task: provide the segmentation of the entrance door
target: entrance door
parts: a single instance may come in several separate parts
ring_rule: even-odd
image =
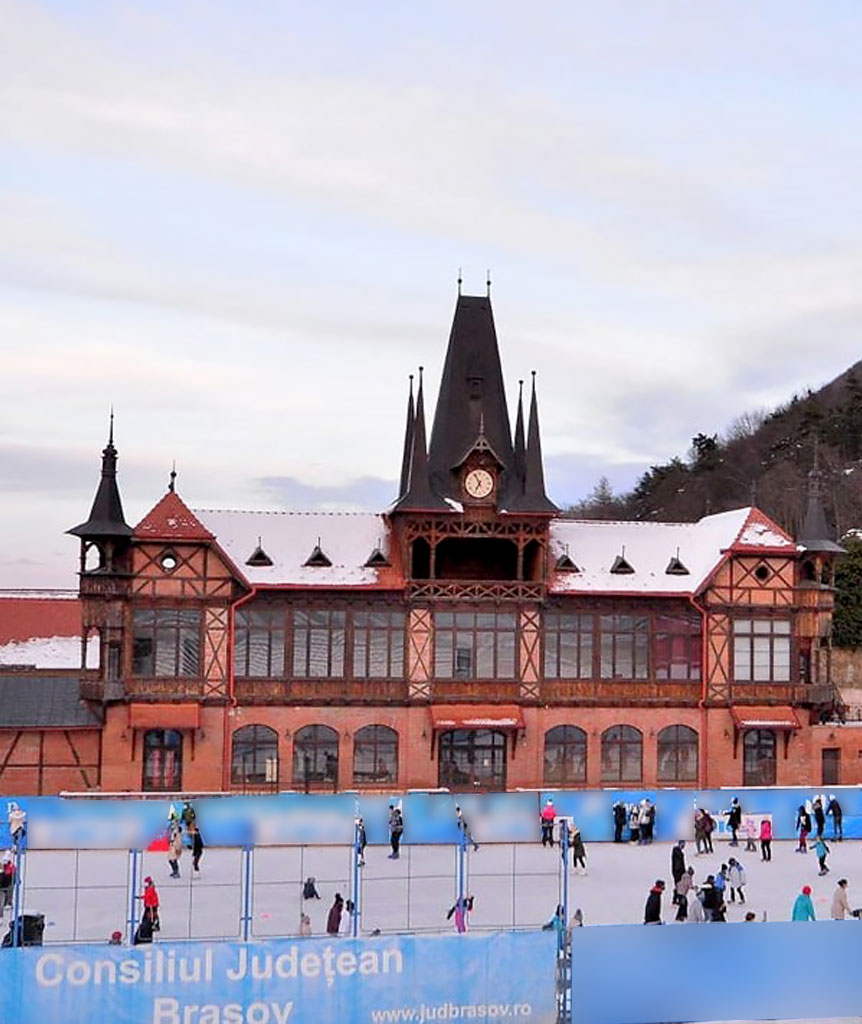
[[[441,787],[464,790],[504,790],[506,786],[506,758],[507,742],[505,733],[481,729],[477,730],[456,730],[442,733],[439,740],[438,771],[438,783]]]
[[[743,786],[772,786],[776,784],[776,738],[774,730],[753,729],[745,732],[743,743]]]
[[[175,730],[157,730],[148,730],[144,736],[144,758],[142,787],[143,791],[179,791],[182,787],[182,734]]]
[[[840,748],[822,748],[822,785],[840,785],[840,758],[841,752]]]

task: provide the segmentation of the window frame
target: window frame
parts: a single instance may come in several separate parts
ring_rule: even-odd
[[[290,662],[292,679],[318,679],[345,678],[348,649],[347,629],[348,625],[348,609],[317,608],[312,606],[292,608],[290,627],[291,643]],[[321,654],[325,656],[326,668],[319,671]],[[315,649],[315,642],[324,646]]]
[[[794,647],[793,620],[789,617],[744,616],[732,619],[732,644],[733,682],[743,684],[777,684],[791,683]],[[776,662],[783,665],[781,675],[776,674]],[[783,647],[784,651],[780,660],[776,657],[779,647]],[[765,665],[768,674],[763,675]]]
[[[407,627],[408,617],[406,609],[373,608],[353,609],[350,616],[351,635],[350,642],[350,652],[351,678],[358,680],[391,679],[403,679],[406,671],[407,637]],[[386,672],[373,671],[375,660],[375,648],[378,664],[381,654],[386,659]]]
[[[584,680],[593,678],[594,670],[596,616],[595,612],[581,612],[552,609],[545,612],[542,619],[542,669],[544,678],[554,680]],[[565,665],[574,662],[575,672],[565,672]],[[564,620],[574,620],[568,624]]]
[[[293,784],[307,787],[315,785],[337,786],[340,751],[340,735],[333,727],[318,723],[312,723],[297,729],[293,738],[292,776]],[[305,758],[310,752],[313,756],[312,770],[307,773]],[[318,767],[318,762],[322,758],[323,768]]]
[[[433,679],[444,681],[516,681],[518,677],[519,618],[517,609],[487,611],[472,609],[434,610]],[[483,659],[491,653],[491,669],[479,671]]]
[[[441,732],[438,738],[438,786],[448,789],[502,791],[506,791],[508,760],[508,737],[503,731],[492,729],[454,729]],[[454,752],[456,748],[454,736],[469,736],[468,741],[459,745],[459,752],[467,755],[467,764],[471,766],[470,771],[460,773],[466,776],[465,780],[455,779],[453,769],[460,770],[455,762]],[[490,749],[492,762],[491,785],[487,784],[489,778],[476,773],[472,768],[476,763],[476,756]],[[446,757],[451,749],[454,753],[451,759]],[[489,742],[483,742],[487,736]]]
[[[656,779],[658,783],[678,783],[697,782],[699,774],[699,734],[695,729],[682,723],[676,723],[659,730],[656,739]],[[682,754],[687,749],[694,752],[693,765],[687,775],[683,769],[683,762],[689,759]],[[670,772],[663,769],[662,747],[670,756],[674,770]]]
[[[750,786],[776,786],[778,755],[778,739],[776,729],[749,729],[744,732],[742,740],[743,752],[743,785]],[[758,755],[756,766],[749,764],[749,751],[759,753],[771,744],[772,751],[770,779],[763,780],[762,764],[770,760]],[[765,742],[765,736],[771,737],[770,743]],[[749,737],[757,737],[753,742],[749,743]]]
[[[643,733],[635,727],[627,724],[617,724],[609,727],[602,732],[600,747],[601,752],[600,773],[601,782],[622,783],[643,783]],[[638,748],[638,758],[639,772],[637,776],[626,774],[624,766],[627,762],[626,750]],[[617,750],[617,767],[615,771],[608,771],[609,755]]]
[[[237,678],[284,678],[287,653],[286,609],[282,607],[251,607],[237,609],[234,620],[234,671]],[[263,658],[266,664],[264,671],[254,671],[255,647],[263,649]]]
[[[142,738],[142,792],[180,792],[182,788],[184,738],[180,729],[146,729]],[[162,759],[158,776],[163,784],[151,785],[154,774],[148,770],[151,759],[159,754]],[[174,761],[169,778],[166,773],[166,768],[170,760]],[[154,742],[155,736],[159,736],[159,742]]]
[[[545,785],[561,785],[586,784],[588,768],[588,736],[586,730],[576,725],[568,723],[553,726],[544,733],[543,756],[543,781]],[[562,771],[549,770],[549,749],[552,742],[555,748],[562,751]],[[571,771],[571,767],[577,764],[579,759],[582,767],[579,771]],[[552,740],[553,734],[559,734],[559,741],[555,736]],[[576,755],[580,751],[580,758]]]
[[[599,663],[599,678],[604,681],[642,681],[650,679],[650,628],[651,618],[649,613],[611,612],[600,614],[598,623],[599,633],[598,655]],[[624,649],[628,640],[630,644],[629,652],[631,671],[624,671],[626,654]],[[631,625],[626,625],[626,620],[631,620]]]
[[[700,615],[680,613],[656,613],[651,617],[652,635],[652,678],[659,682],[699,682],[702,677],[703,622]]]
[[[379,723],[372,723],[356,730],[354,734],[353,755],[353,780],[356,785],[375,786],[391,783],[398,784],[399,736],[397,730]],[[364,748],[371,753],[372,768],[370,772],[359,772],[357,766],[360,748]],[[391,757],[389,764],[385,764],[390,753]]]
[[[169,679],[180,678],[200,678],[202,674],[203,627],[204,616],[201,608],[157,607],[132,609],[132,647],[131,674],[133,678]],[[159,671],[165,667],[165,659],[172,663],[173,671]],[[143,649],[148,643],[149,647],[145,654]]]
[[[237,787],[277,786],[279,779],[279,738],[276,730],[261,723],[251,723],[235,729],[231,738],[230,784]],[[237,770],[238,760],[244,767],[246,762],[244,757],[238,759],[238,739],[242,746],[250,748],[252,764],[257,767],[261,753],[270,750],[274,751],[274,758],[263,756],[264,769],[263,773],[254,771],[250,774],[244,771],[240,774]],[[275,763],[274,779],[266,778],[269,774],[269,762],[274,759]],[[249,733],[248,738],[242,734]]]

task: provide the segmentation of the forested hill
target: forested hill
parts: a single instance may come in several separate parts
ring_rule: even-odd
[[[806,507],[807,475],[813,464],[815,452],[823,475],[823,499],[827,516],[839,535],[862,526],[862,361],[819,390],[798,396],[771,412],[745,413],[734,421],[723,436],[698,433],[685,457],[676,457],[647,471],[629,494],[615,495],[603,478],[589,497],[566,511],[576,518],[693,521],[706,514],[754,504],[793,534],[797,533]]]

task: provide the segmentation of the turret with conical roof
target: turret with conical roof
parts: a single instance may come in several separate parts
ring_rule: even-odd
[[[509,504],[512,511],[548,512],[553,513],[558,511],[557,506],[546,496],[538,410],[538,403],[536,391],[536,372],[532,372],[532,388],[526,449],[524,460],[523,491],[519,494],[512,494]]]
[[[806,514],[797,540],[809,551],[843,553],[844,549],[833,540],[833,532],[828,525],[823,504],[823,475],[819,468],[818,452],[815,446],[814,463],[808,474],[808,486]]]
[[[405,478],[402,469],[402,493],[393,507],[392,511],[431,511],[446,510],[450,508],[441,495],[434,493],[430,484],[425,425],[424,406],[423,369],[421,366],[414,415],[412,411],[412,400],[408,406],[408,429],[405,435],[405,462],[407,471]],[[407,451],[409,441],[409,458]]]

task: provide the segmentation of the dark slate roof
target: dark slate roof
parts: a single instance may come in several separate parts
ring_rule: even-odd
[[[461,497],[458,475],[455,471],[482,431],[502,464],[504,479],[513,470],[514,456],[498,346],[490,298],[483,296],[458,296],[436,407],[428,454],[432,490],[437,494],[457,500]]]
[[[131,536],[133,530],[125,523],[123,510],[116,477],[117,451],[113,443],[113,426],[110,439],[102,454],[102,471],[100,480],[88,520],[69,530],[68,533],[84,538],[95,537],[124,537]]]
[[[68,675],[0,674],[0,728],[98,728],[101,724],[99,718],[79,697],[79,679],[77,675]]]

